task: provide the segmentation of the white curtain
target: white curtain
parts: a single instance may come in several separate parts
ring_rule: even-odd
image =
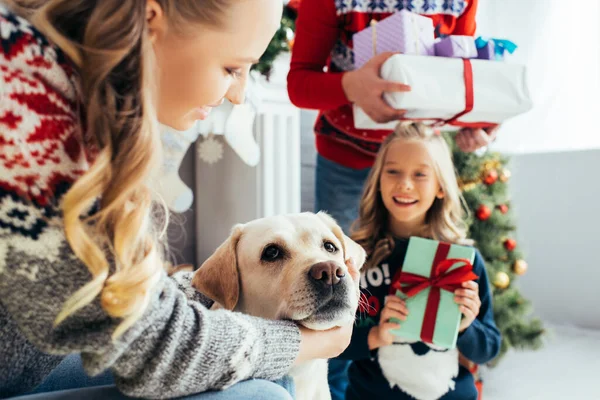
[[[479,0],[477,35],[511,39],[519,46],[515,53],[507,57],[507,62],[527,64],[529,85],[534,105],[531,111],[506,122],[501,128],[492,149],[510,153],[527,153],[564,151],[600,148],[600,0]]]

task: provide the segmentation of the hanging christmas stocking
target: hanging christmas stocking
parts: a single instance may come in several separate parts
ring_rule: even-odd
[[[193,193],[191,189],[185,185],[179,176],[179,169],[183,158],[192,143],[196,140],[199,135],[196,126],[187,131],[178,131],[166,126],[161,125],[161,136],[163,147],[163,166],[157,184],[157,188],[170,210],[180,213],[186,211],[191,207],[193,200]]]
[[[235,105],[232,109],[225,125],[225,139],[231,147],[244,162],[250,166],[254,166],[258,165],[260,158],[260,149],[253,136],[253,127],[256,114],[254,107],[247,103]]]

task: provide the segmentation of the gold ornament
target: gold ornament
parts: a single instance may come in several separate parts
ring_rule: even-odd
[[[503,169],[500,174],[499,178],[501,182],[505,183],[510,179],[511,175],[511,174],[510,170],[506,169]]]
[[[484,162],[482,169],[482,172],[486,172],[492,170],[497,170],[501,169],[502,166],[499,160],[495,159],[491,160]]]
[[[474,189],[476,188],[478,183],[476,182],[468,182],[470,183],[465,183],[460,185],[460,190],[463,192],[469,191]]]
[[[519,275],[523,275],[527,272],[528,266],[527,262],[526,261],[522,259],[517,259],[513,265],[513,270],[515,274]]]
[[[496,288],[502,289],[506,289],[510,284],[510,277],[504,272],[498,272],[495,276],[493,283]]]

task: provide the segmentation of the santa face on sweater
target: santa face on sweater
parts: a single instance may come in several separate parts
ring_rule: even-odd
[[[458,349],[444,349],[434,345],[416,341],[399,340],[393,344],[379,348],[378,353],[378,361],[384,376],[392,388],[396,386],[401,390],[419,400],[437,400],[450,390],[454,390],[455,384],[454,378],[459,375]]]

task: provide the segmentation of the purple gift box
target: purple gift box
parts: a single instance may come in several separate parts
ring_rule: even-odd
[[[353,35],[353,40],[354,62],[355,68],[359,68],[369,61],[376,54],[390,51],[413,55],[427,55],[431,56],[435,55],[434,48],[434,27],[431,19],[402,9],[400,12],[396,13]],[[375,42],[376,51],[372,48]]]
[[[477,49],[477,59],[488,60],[496,60],[497,58],[496,54],[495,53],[495,46],[494,42],[491,40],[487,42],[485,46],[478,48]]]
[[[474,38],[470,36],[456,35],[452,35],[446,37],[434,44],[435,56],[459,58],[474,58],[478,57],[478,52],[476,47]]]

